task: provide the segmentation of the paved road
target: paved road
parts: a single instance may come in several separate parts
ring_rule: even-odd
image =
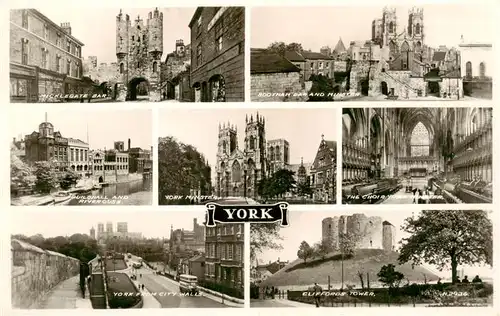
[[[269,299],[265,300],[251,300],[250,305],[251,308],[263,308],[274,307],[272,308],[281,307],[287,307],[285,308],[293,307],[293,306],[285,304],[282,303],[277,300]]]
[[[160,303],[162,308],[220,308],[231,307],[221,303],[221,301],[217,301],[206,297],[204,293],[201,293],[202,296],[191,297],[179,296],[179,288],[177,283],[163,276],[157,275],[151,270],[145,267],[136,270],[138,277],[137,281],[141,284],[144,284],[148,291],[154,293],[166,293],[161,295],[156,295],[155,297]],[[139,277],[141,273],[143,277]]]

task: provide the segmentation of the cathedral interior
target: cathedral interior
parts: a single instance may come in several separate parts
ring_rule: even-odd
[[[342,119],[342,143],[343,167],[342,174],[342,196],[344,204],[381,203],[400,204],[413,203],[492,203],[492,108],[435,108],[422,107],[418,108],[344,108]]]

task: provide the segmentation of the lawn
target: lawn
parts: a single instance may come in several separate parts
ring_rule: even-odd
[[[122,259],[106,259],[106,270],[109,271],[116,271],[123,270],[127,268],[127,266],[124,260]]]
[[[260,286],[303,286],[307,287],[313,285],[315,282],[321,285],[327,284],[330,276],[330,282],[334,287],[342,282],[341,279],[343,273],[344,277],[344,284],[350,284],[356,287],[361,287],[360,278],[358,272],[362,274],[366,283],[367,275],[369,275],[370,283],[373,287],[378,280],[377,274],[383,265],[392,264],[396,265],[396,270],[404,274],[405,280],[409,279],[411,283],[415,282],[434,281],[439,279],[434,273],[421,266],[416,266],[412,268],[411,264],[398,265],[398,253],[394,252],[388,252],[378,249],[358,249],[352,258],[344,258],[344,268],[342,274],[342,268],[341,257],[338,253],[327,255],[324,260],[322,258],[310,259],[306,262],[300,259],[295,260],[262,282]]]
[[[141,296],[137,295],[138,291],[130,279],[127,274],[123,273],[109,272],[108,275],[108,299],[110,308],[114,309],[119,308],[130,308],[134,306],[140,302],[142,298]],[[118,296],[117,293],[123,293]]]

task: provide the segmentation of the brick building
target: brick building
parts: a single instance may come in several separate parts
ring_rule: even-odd
[[[245,7],[198,7],[189,24],[191,31],[191,45],[192,49],[190,74],[191,78],[191,86],[194,90],[194,102],[239,102],[244,101],[244,62],[245,38],[244,34],[245,22]]]
[[[264,49],[251,49],[251,101],[267,101],[271,102],[282,101],[299,101],[299,98],[287,95],[292,94],[305,92],[301,84],[301,68],[295,65],[285,58],[273,52],[268,51]]]
[[[60,27],[40,12],[34,9],[15,9],[10,11],[10,96],[11,102],[36,102],[40,100],[42,95],[83,93],[84,86],[82,80],[82,60],[81,49],[84,44],[71,35],[71,27],[69,23],[62,23]]]
[[[336,200],[336,141],[327,141],[322,138],[315,158],[311,168],[311,186],[313,190],[313,199],[318,202],[330,203]]]
[[[70,168],[84,178],[91,174],[91,167],[89,161],[89,144],[81,140],[72,138],[63,137],[60,131],[54,131],[54,127],[52,123],[48,122],[46,117],[45,121],[40,124],[38,132],[35,131],[25,137],[25,150],[26,154],[25,158],[27,163],[32,163],[40,161],[51,161],[57,164],[60,172]]]
[[[217,224],[217,227],[207,227],[205,241],[205,280],[220,284],[243,291],[244,281],[244,224]]]

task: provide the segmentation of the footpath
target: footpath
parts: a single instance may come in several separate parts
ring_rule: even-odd
[[[87,297],[83,298],[80,290],[79,281],[79,275],[77,275],[59,283],[55,288],[53,288],[41,302],[39,308],[44,309],[92,309],[90,298],[88,291],[85,293]]]

